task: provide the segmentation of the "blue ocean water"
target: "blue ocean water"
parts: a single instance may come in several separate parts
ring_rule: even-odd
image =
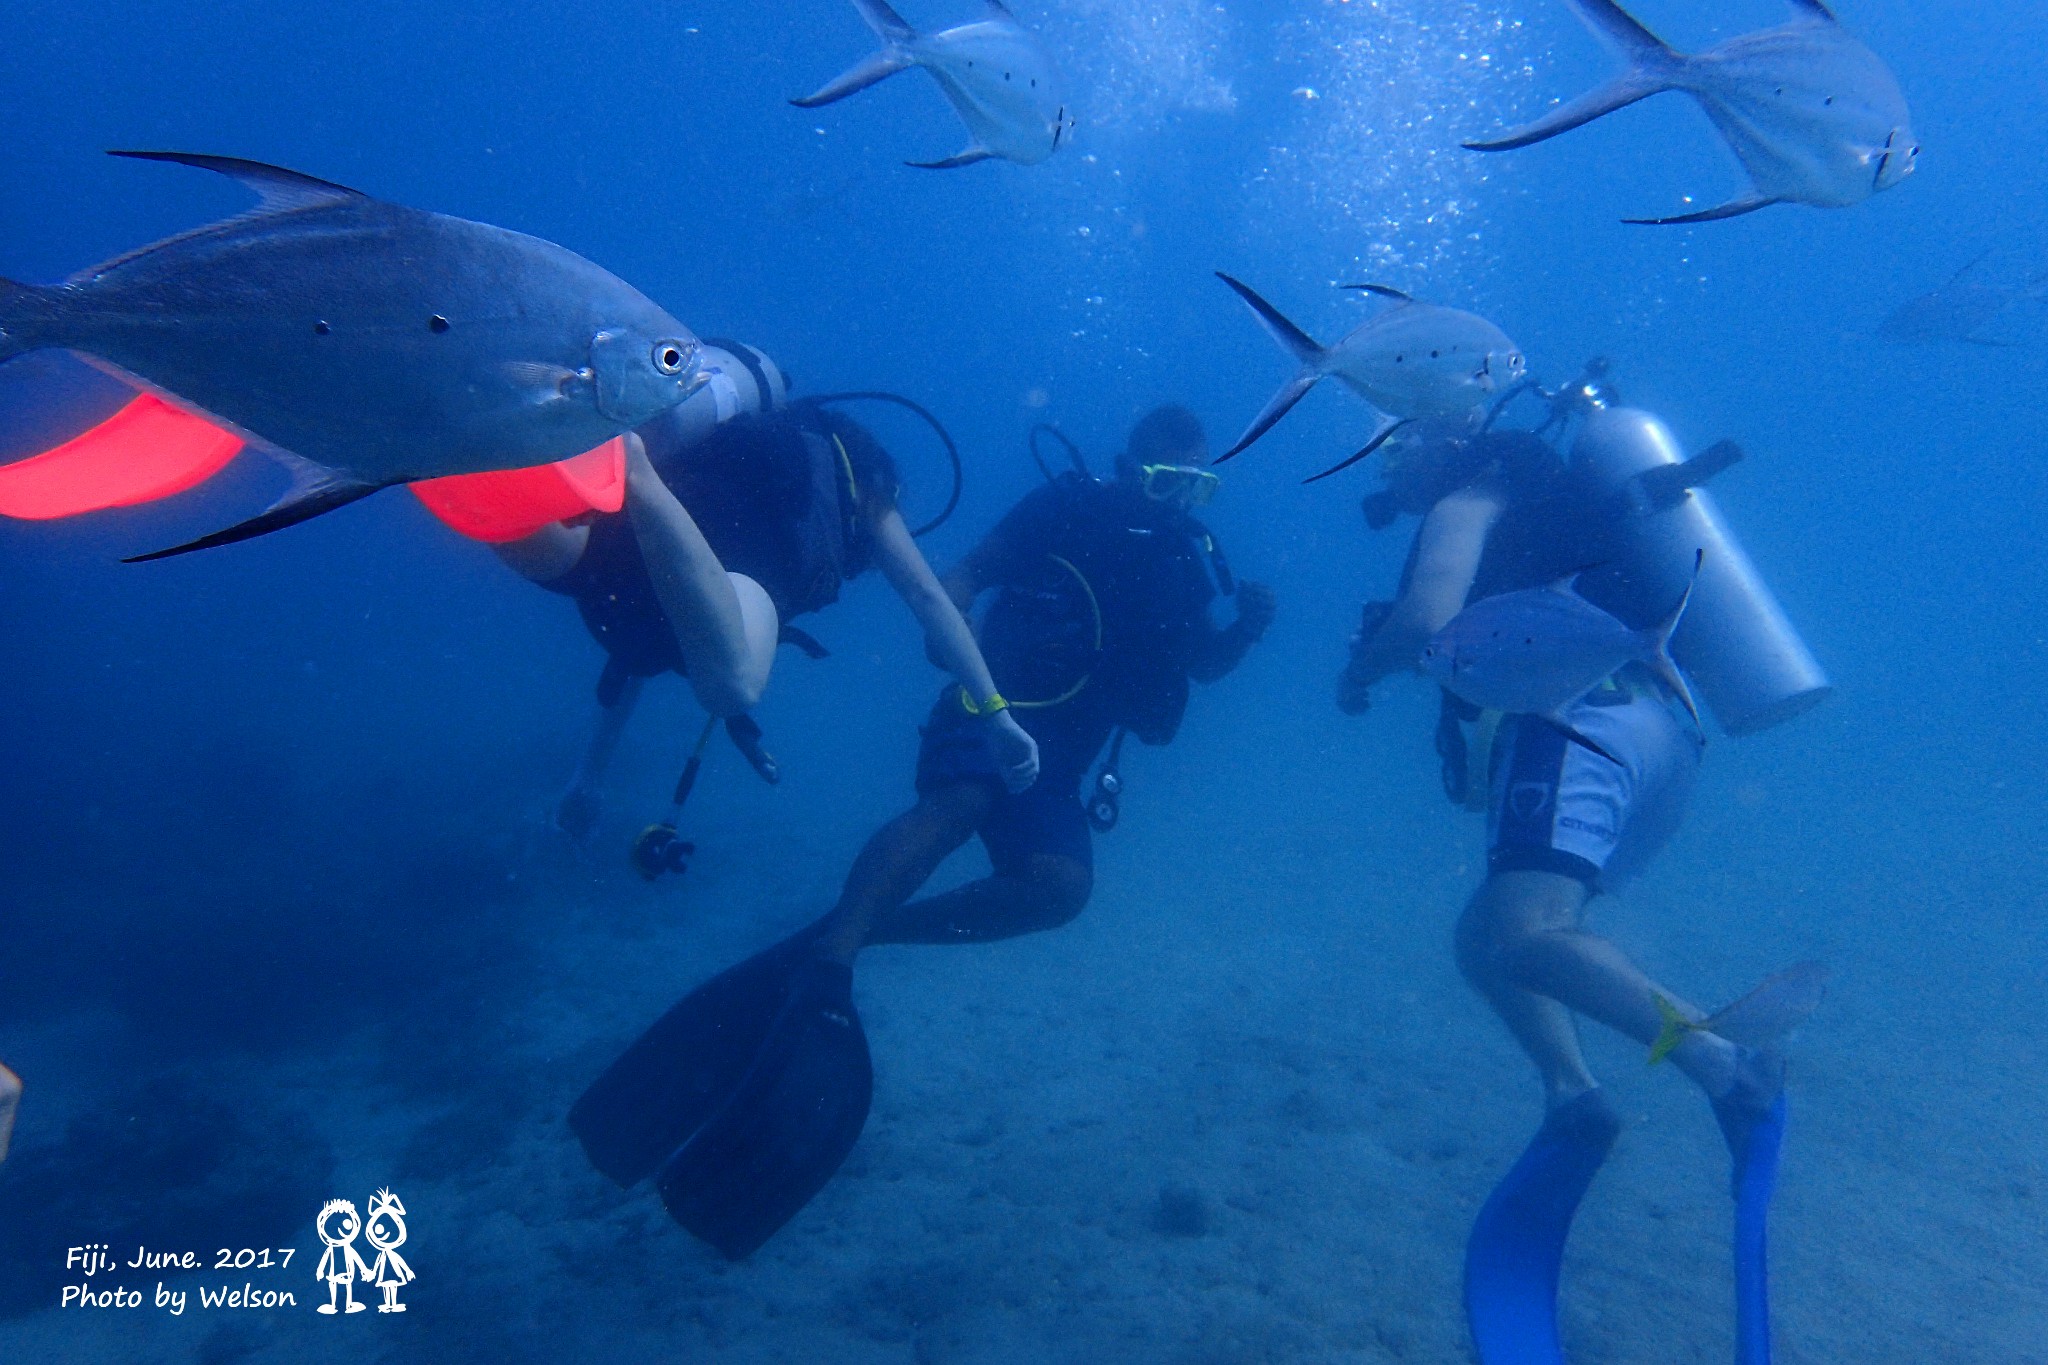
[[[156,565],[116,562],[256,510],[282,481],[249,461],[182,499],[60,523],[0,523],[0,692],[9,779],[0,785],[0,1056],[29,1087],[0,1187],[0,1356],[15,1360],[1461,1361],[1456,1279],[1464,1228],[1540,1113],[1526,1066],[1450,965],[1449,927],[1483,867],[1477,826],[1442,802],[1419,681],[1348,720],[1328,700],[1361,599],[1388,595],[1408,537],[1363,527],[1371,467],[1301,488],[1363,437],[1364,409],[1331,385],[1230,466],[1208,518],[1240,574],[1276,585],[1281,619],[1237,674],[1199,692],[1177,743],[1131,754],[1125,825],[1100,843],[1095,903],[1062,932],[991,948],[874,953],[859,988],[878,1064],[877,1114],[846,1172],[757,1259],[726,1268],[639,1195],[619,1195],[585,1167],[561,1116],[591,1074],[683,989],[825,908],[865,835],[908,803],[917,726],[937,685],[906,613],[872,576],[814,623],[832,658],[784,657],[760,714],[786,775],[770,790],[718,749],[689,812],[700,855],[685,878],[648,887],[625,866],[624,844],[659,812],[701,715],[675,680],[654,684],[613,778],[596,854],[579,854],[544,823],[586,736],[599,656],[571,612],[392,492],[272,538]],[[2048,10],[1842,0],[1840,17],[1898,73],[1925,150],[1916,176],[1853,210],[1781,208],[1701,228],[1638,229],[1618,219],[1733,195],[1741,174],[1693,106],[1667,95],[1531,151],[1485,158],[1456,146],[1604,80],[1614,61],[1556,0],[1058,0],[1021,6],[1073,83],[1077,139],[1046,165],[911,171],[963,137],[929,81],[914,72],[820,111],[787,106],[872,46],[852,6],[830,0],[605,5],[57,3],[0,17],[0,275],[39,282],[245,206],[225,180],[99,155],[109,147],[183,148],[274,161],[391,199],[559,240],[632,281],[699,332],[761,345],[806,389],[894,388],[937,410],[966,452],[965,501],[925,549],[943,567],[1037,481],[1023,437],[1050,420],[1105,462],[1147,406],[1189,402],[1220,446],[1262,405],[1289,366],[1211,271],[1240,275],[1324,341],[1370,306],[1329,286],[1369,279],[1494,318],[1553,383],[1596,355],[1693,450],[1730,436],[1751,453],[1715,493],[1840,690],[1822,709],[1756,738],[1715,740],[1690,822],[1641,887],[1596,908],[1596,925],[1697,1000],[1722,1001],[1792,960],[1826,959],[1836,988],[1794,1051],[1794,1131],[1775,1230],[1782,1357],[1806,1361],[2043,1360],[2042,866],[2044,571],[2040,316],[2023,300],[1999,324],[2011,347],[1887,345],[1872,329],[1986,250],[2037,258],[2048,155]],[[1696,1097],[1603,1038],[1591,1046],[1631,1120],[1567,1261],[1566,1339],[1576,1361],[1728,1358],[1724,1155]],[[59,1308],[69,1247],[137,1238],[168,1246],[298,1248],[282,1270],[127,1279],[295,1291],[295,1310]],[[315,1318],[318,1204],[387,1184],[408,1201],[418,1282],[407,1318]],[[1641,0],[1639,18],[1686,48],[1782,20],[1775,0]],[[918,428],[878,416],[920,509],[944,499],[944,461]],[[919,0],[904,15],[937,26],[974,8]],[[1183,1237],[1160,1209],[1193,1205],[1205,1230]]]

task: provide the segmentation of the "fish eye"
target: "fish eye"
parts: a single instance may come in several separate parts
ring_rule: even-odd
[[[671,340],[656,343],[652,355],[653,364],[661,374],[671,376],[680,374],[688,364],[692,348],[685,343]]]

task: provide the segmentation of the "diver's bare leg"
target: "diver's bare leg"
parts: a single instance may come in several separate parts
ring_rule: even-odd
[[[1544,1086],[1547,1109],[1555,1109],[1598,1085],[1584,1060],[1573,1014],[1558,1002],[1513,983],[1501,966],[1502,948],[1518,939],[1528,926],[1553,921],[1574,924],[1587,893],[1579,881],[1547,874],[1507,874],[1491,875],[1470,900],[1456,928],[1456,960],[1465,979],[1481,994],[1537,1067]]]
[[[1092,872],[1077,860],[1057,855],[1033,854],[1019,872],[988,877],[934,896],[883,910],[874,920],[867,938],[868,944],[929,944],[986,943],[1056,928],[1073,920],[1086,905],[1092,888]]]
[[[840,899],[824,922],[819,951],[850,964],[867,941],[879,916],[902,905],[927,881],[942,861],[965,842],[986,817],[998,794],[993,786],[978,782],[957,782],[922,795],[917,805],[880,828],[863,848],[849,872]]]
[[[780,625],[773,603],[759,584],[743,575],[727,573],[697,525],[654,470],[638,437],[627,437],[627,508],[655,593],[674,630],[694,693],[710,713],[724,718],[744,713],[760,700],[772,666]]]
[[[1701,1012],[1649,978],[1617,946],[1581,927],[1586,893],[1575,880],[1546,872],[1507,872],[1489,878],[1492,896],[1493,969],[1505,983],[1544,996],[1649,1046],[1662,1032],[1663,1018],[1657,1003],[1660,996],[1687,1019],[1702,1019]],[[1709,1033],[1688,1033],[1672,1053],[1672,1061],[1711,1097],[1718,1097],[1734,1085],[1737,1055],[1733,1045]]]

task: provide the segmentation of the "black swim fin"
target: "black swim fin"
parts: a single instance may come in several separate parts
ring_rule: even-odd
[[[797,1214],[838,1171],[861,1133],[871,1104],[873,1077],[868,1047],[851,996],[852,969],[845,964],[807,956],[792,975],[787,1000],[756,1054],[750,1070],[726,1103],[679,1149],[660,1174],[658,1185],[664,1205],[678,1223],[734,1261],[747,1257]]]
[[[572,1108],[568,1120],[595,1168],[623,1187],[649,1177],[718,1111],[740,1085],[787,1002],[796,970],[810,959],[814,926],[745,960],[693,990],[641,1035],[584,1093]]]

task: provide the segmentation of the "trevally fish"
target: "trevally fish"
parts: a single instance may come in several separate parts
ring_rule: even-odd
[[[885,43],[881,51],[855,65],[808,97],[791,101],[796,107],[811,108],[835,102],[913,66],[927,69],[970,132],[969,146],[939,161],[907,163],[918,168],[947,169],[997,157],[1028,165],[1044,162],[1070,138],[1073,125],[1061,92],[1065,88],[1048,54],[1001,0],[983,0],[989,13],[986,19],[927,34],[918,33],[883,0],[852,0],[861,16]]]
[[[289,170],[232,158],[160,152],[117,152],[122,156],[180,163],[228,174],[259,194],[255,210],[129,252],[50,287],[0,281],[0,362],[45,348],[68,348],[256,443],[292,469],[294,489],[256,518],[148,558],[247,539],[319,515],[398,482],[551,463],[589,450],[682,402],[704,382],[692,332],[625,282],[559,245],[504,229],[396,205]]]
[[[1816,961],[1804,961],[1772,976],[1728,1006],[1697,1022],[1687,1019],[1665,996],[1656,997],[1663,1026],[1649,1053],[1650,1066],[1664,1060],[1690,1032],[1710,1032],[1736,1045],[1762,1051],[1774,1050],[1814,1013],[1824,998],[1830,974],[1828,966]]]
[[[2015,278],[2010,270],[1985,269],[1988,250],[1964,267],[1940,288],[1907,301],[1891,312],[1875,329],[1876,336],[1895,344],[1923,344],[1939,342],[1958,342],[1990,347],[2009,347],[2013,344],[1982,335],[1983,329],[1991,325],[2005,310],[2022,298],[2038,298],[2048,281],[2048,272]]]
[[[1691,691],[1669,654],[1669,642],[1690,601],[1692,583],[1662,623],[1636,630],[1579,595],[1572,587],[1575,575],[1554,585],[1491,596],[1467,606],[1425,645],[1420,660],[1423,672],[1462,699],[1485,710],[1540,716],[1560,723],[1561,712],[1631,661],[1645,664],[1669,686],[1698,724],[1698,712]],[[1694,584],[1703,554],[1695,557]]]
[[[1473,150],[1496,151],[1525,147],[1573,129],[1655,94],[1676,89],[1694,96],[1752,179],[1751,191],[1717,207],[1661,218],[1624,220],[1650,224],[1692,223],[1736,217],[1784,201],[1831,208],[1852,205],[1901,182],[1914,171],[1920,147],[1911,129],[1907,103],[1891,71],[1874,52],[1847,34],[1822,0],[1789,0],[1798,17],[1783,26],[1740,35],[1699,54],[1678,53],[1610,0],[1570,0],[1581,19],[1623,51],[1632,69],[1611,82],[1500,138],[1464,143]]]
[[[1366,457],[1409,420],[1463,414],[1475,410],[1493,393],[1521,380],[1526,366],[1522,352],[1496,325],[1473,313],[1419,302],[1400,290],[1377,284],[1344,286],[1377,295],[1392,302],[1329,348],[1321,346],[1248,286],[1219,271],[1216,275],[1242,298],[1278,344],[1300,363],[1300,371],[1285,383],[1218,463],[1240,453],[1266,432],[1321,379],[1334,376],[1370,404],[1381,421],[1369,443],[1340,464],[1306,481],[1324,478]]]

